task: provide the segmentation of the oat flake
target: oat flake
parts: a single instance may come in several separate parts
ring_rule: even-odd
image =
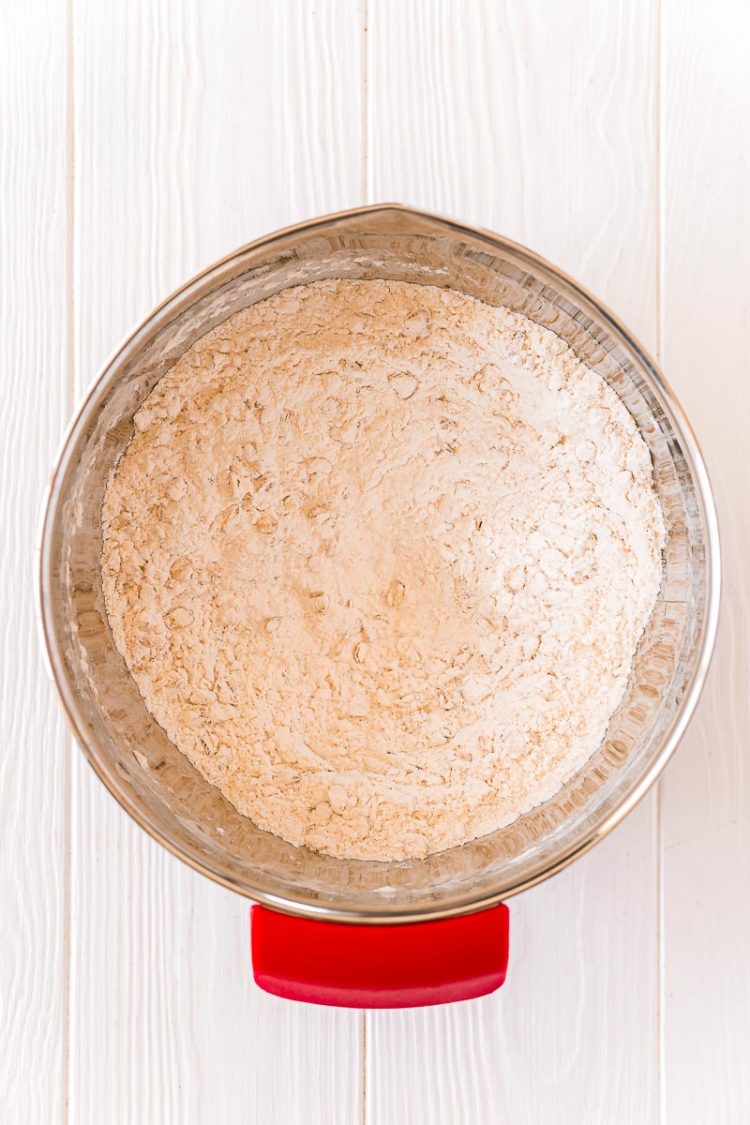
[[[446,290],[393,282],[324,281],[282,292],[234,316],[196,343],[160,382],[136,415],[135,434],[109,485],[104,504],[103,587],[113,634],[149,709],[179,749],[243,814],[289,841],[341,857],[390,860],[426,855],[495,830],[554,794],[596,750],[624,691],[634,652],[659,590],[664,527],[646,446],[622,402],[556,335],[519,315]]]

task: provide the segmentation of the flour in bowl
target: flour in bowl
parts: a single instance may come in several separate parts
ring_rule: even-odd
[[[337,857],[398,860],[448,848],[499,828],[556,793],[596,750],[623,695],[636,648],[659,591],[664,527],[646,446],[618,396],[555,335],[524,317],[451,291],[397,282],[332,280],[289,289],[237,314],[197,342],[164,377],[135,416],[135,433],[108,487],[103,510],[102,586],[114,638],[152,715],[203,776],[263,829]]]

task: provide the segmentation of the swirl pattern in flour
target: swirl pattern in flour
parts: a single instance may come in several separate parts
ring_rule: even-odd
[[[425,855],[491,832],[553,795],[594,753],[623,694],[637,645],[659,591],[664,527],[646,445],[617,395],[554,334],[523,317],[449,290],[385,281],[327,281],[287,290],[235,315],[196,343],[162,379],[135,417],[135,433],[105,494],[101,567],[107,611],[116,643],[153,715],[193,765],[243,813],[283,838],[339,857],[394,860]]]

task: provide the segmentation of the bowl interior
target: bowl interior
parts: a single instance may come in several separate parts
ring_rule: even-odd
[[[54,674],[78,737],[98,773],[128,811],[161,842],[203,872],[249,896],[297,911],[382,920],[449,913],[508,896],[557,869],[602,835],[638,799],[662,767],[689,716],[705,668],[714,612],[715,576],[712,572],[713,512],[702,463],[676,405],[646,355],[606,311],[568,279],[529,252],[493,236],[401,208],[382,207],[331,217],[262,240],[209,269],[162,305],[109,362],[71,430],[52,488],[42,543],[42,618]],[[508,827],[466,845],[420,860],[397,863],[343,862],[289,844],[257,828],[204,781],[151,718],[113,642],[104,611],[99,574],[101,502],[109,474],[133,433],[132,415],[162,375],[194,341],[235,312],[285,287],[331,277],[396,279],[459,289],[494,305],[505,305],[552,329],[612,386],[630,411],[651,451],[655,484],[664,511],[668,534],[661,594],[639,648],[627,692],[598,751],[559,794]]]

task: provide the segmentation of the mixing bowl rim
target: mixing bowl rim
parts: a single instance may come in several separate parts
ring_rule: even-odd
[[[47,665],[71,730],[95,773],[128,815],[158,843],[195,870],[247,898],[286,913],[349,923],[394,924],[444,918],[484,909],[532,887],[559,872],[602,840],[632,811],[664,770],[684,733],[703,690],[716,639],[720,597],[720,545],[716,509],[706,465],[694,433],[670,385],[647,350],[611,310],[570,275],[527,247],[480,227],[398,203],[381,203],[335,212],[287,226],[245,244],[200,270],[153,308],[110,354],[82,399],[64,434],[42,505],[38,541],[38,619]],[[64,655],[54,628],[51,578],[55,562],[52,553],[52,534],[63,498],[61,486],[103,384],[117,364],[123,365],[141,337],[163,313],[232,262],[282,238],[377,213],[391,212],[411,216],[461,236],[488,243],[497,250],[507,251],[555,278],[587,304],[636,357],[659,392],[682,443],[695,482],[706,534],[706,606],[698,640],[696,670],[651,764],[625,796],[583,840],[515,884],[490,892],[464,893],[439,904],[427,901],[413,906],[375,906],[350,909],[323,902],[302,901],[254,887],[227,876],[202,857],[177,844],[145,815],[136,801],[99,760],[96,740],[89,732],[69,675]]]

